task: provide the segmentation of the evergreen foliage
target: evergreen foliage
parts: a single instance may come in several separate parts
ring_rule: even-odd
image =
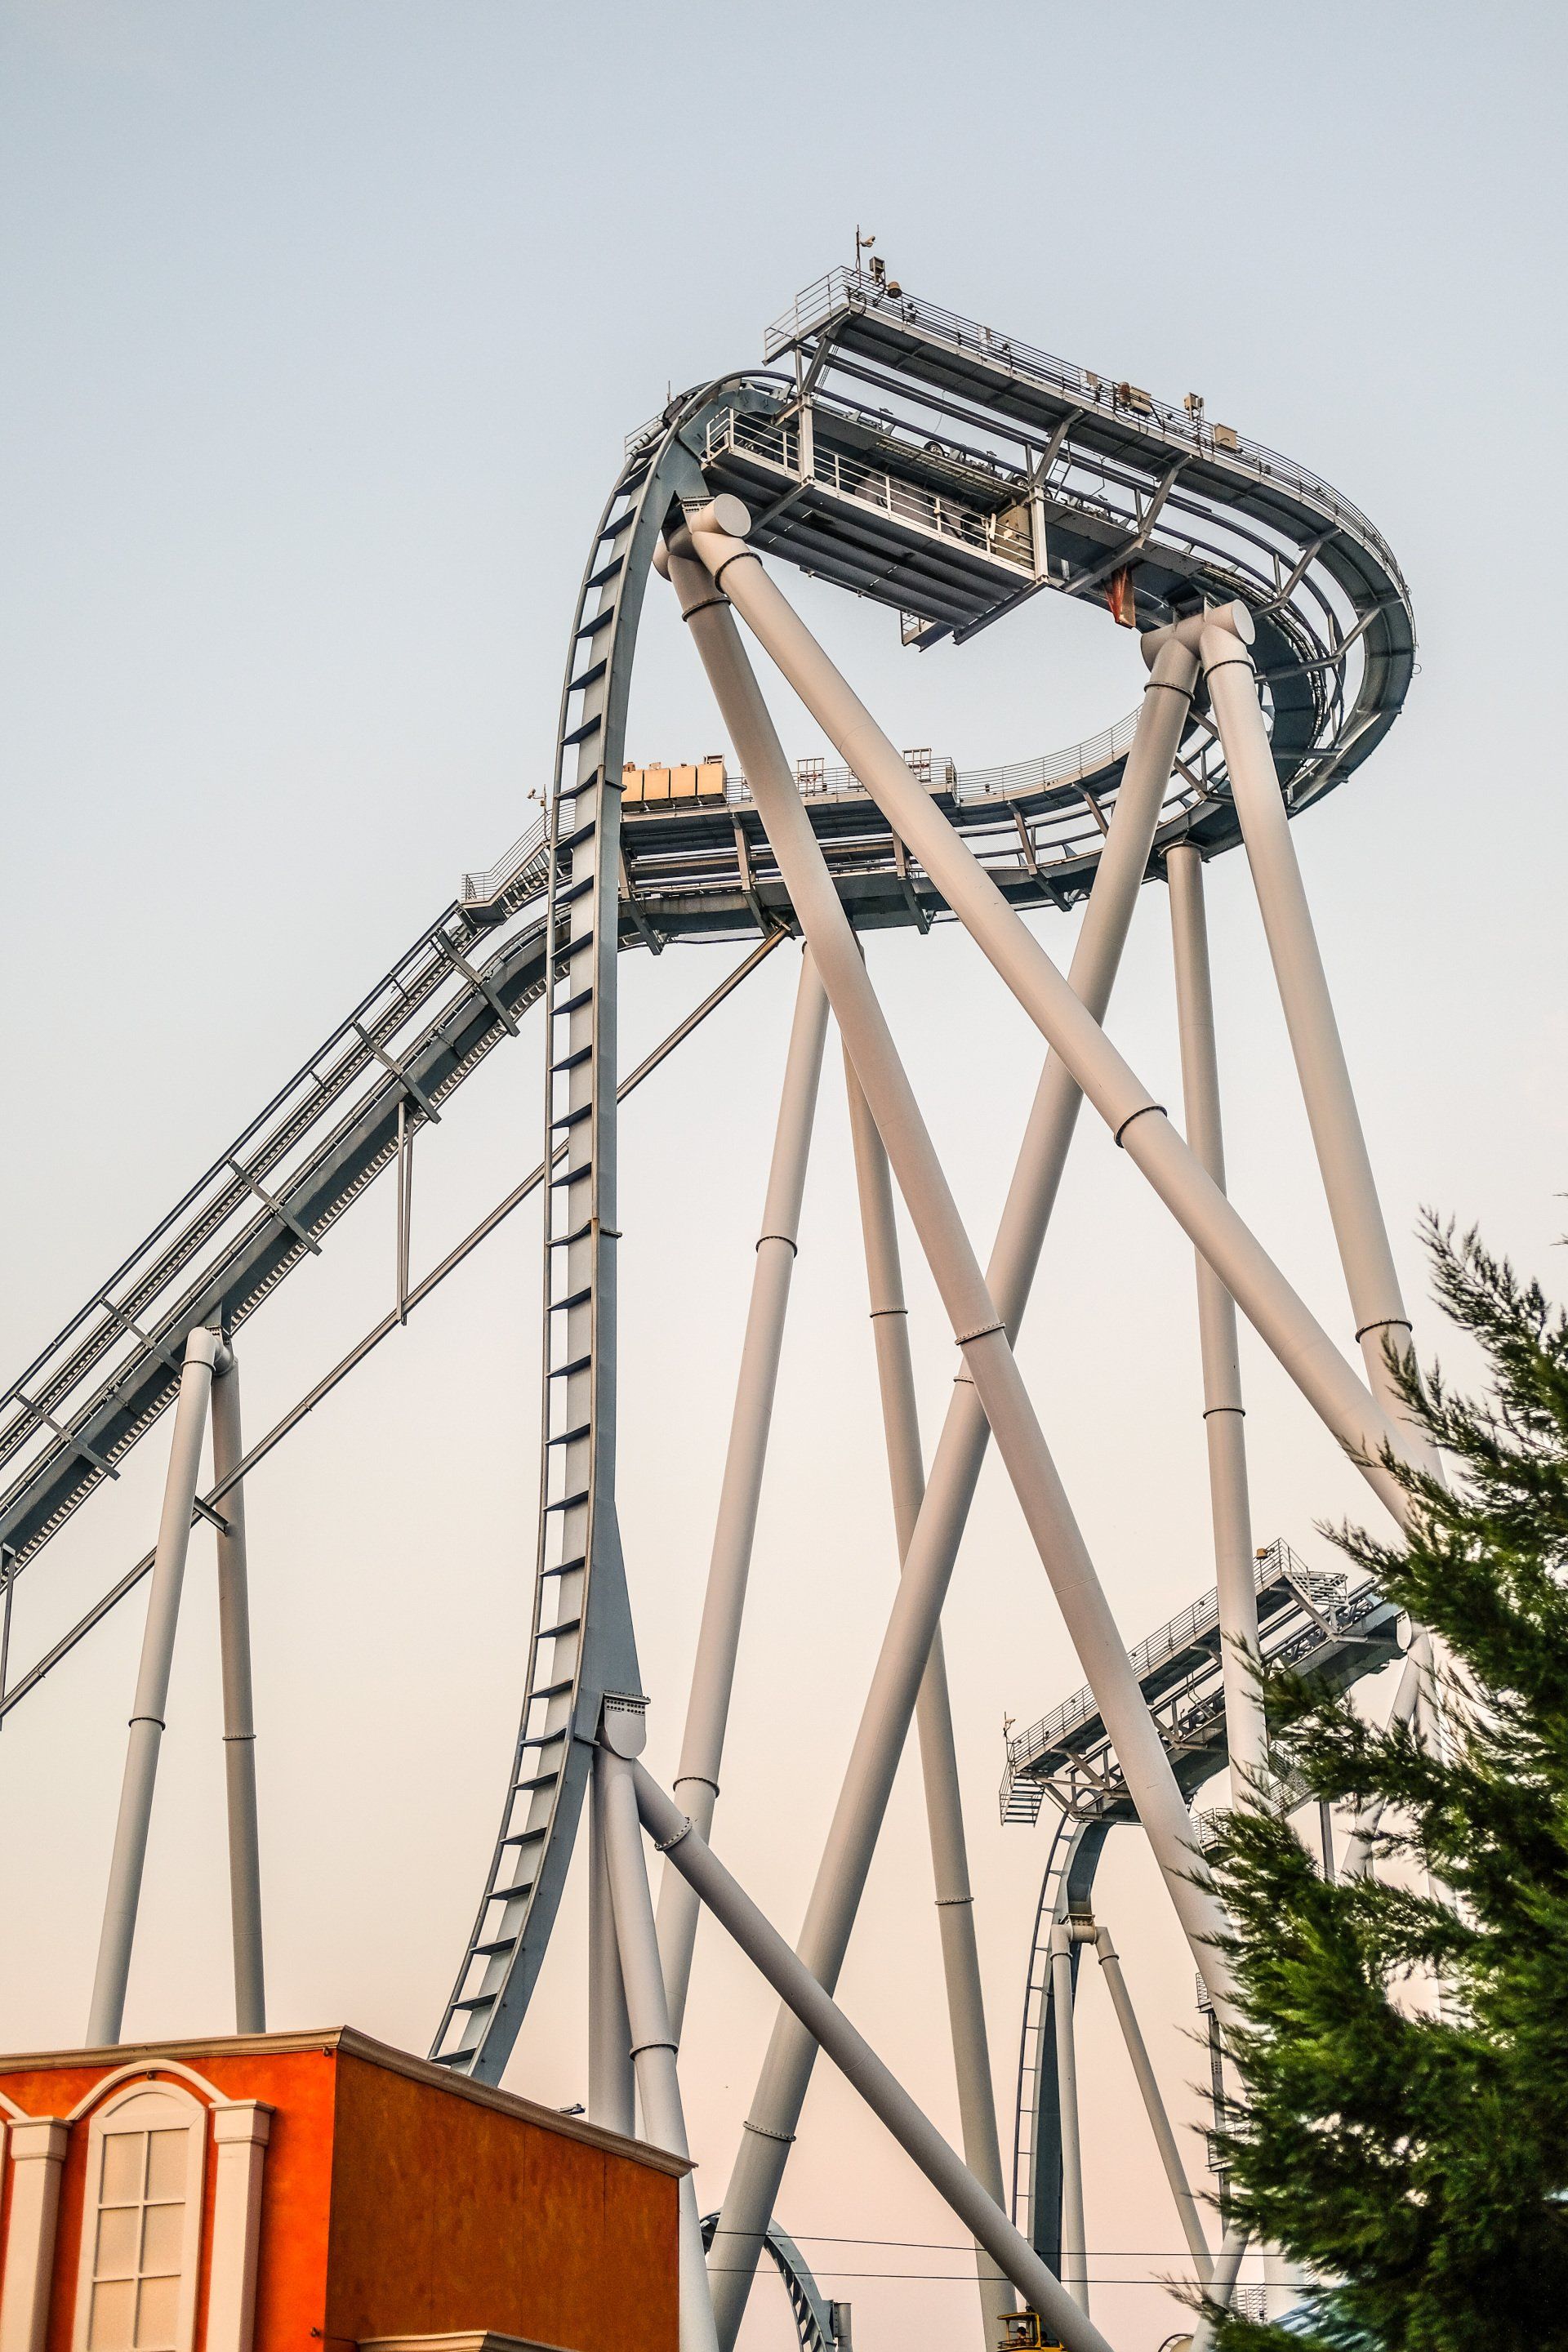
[[[1231,1815],[1214,1864],[1235,1927],[1231,1948],[1246,2023],[1236,2046],[1245,2088],[1225,2144],[1236,2217],[1331,2285],[1283,2327],[1229,2317],[1216,2330],[1220,2352],[1283,2352],[1359,2342],[1399,2352],[1531,2352],[1568,2342],[1568,1317],[1469,1235],[1427,1223],[1437,1294],[1450,1319],[1479,1343],[1489,1374],[1483,1397],[1457,1394],[1436,1370],[1400,1366],[1408,1412],[1445,1456],[1449,1485],[1393,1465],[1411,1503],[1405,1539],[1388,1543],[1344,1527],[1334,1540],[1447,1651],[1438,1683],[1447,1735],[1436,1755],[1408,1727],[1372,1728],[1339,1700],[1285,1673],[1264,1675],[1272,1738],[1313,1796],[1346,1808],[1386,1805],[1374,1847],[1380,1875],[1326,1884],[1284,1817],[1265,1807]]]

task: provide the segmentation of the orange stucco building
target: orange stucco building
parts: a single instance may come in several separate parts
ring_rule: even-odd
[[[346,2345],[461,2352],[486,2337],[585,2352],[678,2352],[678,2193],[684,2163],[668,2154],[414,2059],[347,2029],[0,2058],[0,2352],[342,2352]]]

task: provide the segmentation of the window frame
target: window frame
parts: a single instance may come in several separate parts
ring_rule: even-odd
[[[192,2352],[200,2291],[208,2108],[176,2082],[143,2076],[124,2083],[95,2110],[89,2121],[82,2205],[82,2221],[71,2352],[89,2352],[95,2279],[105,2141],[117,2134],[113,2125],[128,2106],[144,2102],[148,2111],[146,2118],[126,2126],[127,2130],[144,2132],[182,2128],[185,2130],[184,2213],[173,2352]],[[147,2210],[144,2198],[138,2210]]]

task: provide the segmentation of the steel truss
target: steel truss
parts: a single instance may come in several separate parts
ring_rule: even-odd
[[[1352,772],[1397,717],[1415,662],[1410,600],[1390,550],[1368,520],[1316,477],[1227,430],[923,303],[858,268],[821,281],[769,332],[767,366],[698,386],[633,437],[593,539],[573,620],[546,821],[450,907],[0,1401],[0,1536],[7,1643],[13,1580],[174,1401],[173,1454],[157,1547],[6,1694],[9,1707],[150,1570],[151,1598],[90,2031],[119,2035],[184,1559],[194,1523],[219,1530],[237,2016],[264,2016],[243,1535],[243,1481],[297,1423],[532,1191],[543,1190],[542,1426],[534,1603],[519,1723],[491,1862],[431,2054],[456,2072],[499,2079],[542,1965],[584,1809],[590,1816],[590,2105],[596,2117],[685,2150],[678,2054],[699,1908],[712,1910],[780,1995],[781,2008],[721,2213],[700,2222],[689,2178],[682,2200],[682,2352],[730,2352],[763,2252],[784,2277],[805,2352],[826,2352],[839,2332],[773,2212],[817,2050],[826,2050],[973,2234],[986,2332],[1023,2298],[1072,2352],[1103,2352],[1089,2307],[1071,2024],[1082,1952],[1098,1955],[1198,2277],[1228,2294],[1241,2248],[1211,2248],[1091,1885],[1110,1825],[1141,1823],[1190,1944],[1222,2042],[1230,1993],[1190,1794],[1228,1759],[1234,1802],[1278,1801],[1246,1659],[1261,1650],[1345,1682],[1394,1654],[1393,1614],[1373,1592],[1306,1572],[1282,1545],[1253,1563],[1235,1319],[1246,1316],[1397,1518],[1403,1495],[1384,1459],[1426,1459],[1401,1419],[1392,1361],[1408,1329],[1287,820]],[[900,1577],[803,1929],[793,1950],[711,1852],[711,1829],[828,1015],[843,1045]],[[805,950],[675,1801],[640,1763],[645,1710],[616,1496],[617,1100],[786,936]],[[1217,1589],[1131,1654],[1117,1629],[1012,1353],[1084,1100],[1167,1206],[1195,1250]],[[1005,2203],[939,1621],[985,1447],[993,1434],[1089,1678],[1089,1689],[1009,1746],[1005,1817],[1059,1810],[1028,1973],[1010,2214]],[[897,610],[905,643],[962,642],[1043,590],[1092,602],[1139,632],[1150,677],[1139,714],[1070,753],[976,774],[891,744],[785,600],[762,557],[789,562]],[[1351,1298],[1359,1366],[1331,1342],[1227,1200],[1202,891],[1203,862],[1239,844],[1250,864]],[[989,1266],[964,1232],[864,963],[857,933],[958,920],[1040,1030],[1047,1055]],[[834,2001],[834,1992],[910,1723],[919,1724],[964,2148],[951,2149]],[[400,1199],[394,1309],[247,1454],[239,1444],[234,1333],[387,1168]],[[422,1283],[408,1278],[414,1139],[536,1002],[546,1036],[542,1162]],[[701,802],[623,801],[626,695],[651,572],[673,590],[742,769]],[[1186,1139],[1112,1046],[1102,1026],[1139,889],[1151,875],[1170,883]],[[622,949],[760,934],[760,944],[637,1071],[618,1079],[616,1010]],[[896,1184],[952,1322],[962,1367],[929,1462],[915,1418],[893,1204]],[[789,767],[737,623],[782,670],[837,757]],[[1069,971],[1058,972],[1019,910],[1088,901]],[[197,1492],[201,1428],[210,1408],[219,1451],[212,1489]],[[1419,1706],[1425,1650],[1416,1639],[1396,1705]],[[1343,1860],[1363,1868],[1376,1824],[1359,1822]],[[656,1906],[644,1834],[666,1857]]]

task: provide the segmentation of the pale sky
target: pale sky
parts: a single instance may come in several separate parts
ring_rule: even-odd
[[[1297,829],[1401,1270],[1426,1293],[1413,1236],[1420,1206],[1481,1220],[1491,1241],[1554,1285],[1568,1162],[1552,489],[1533,453],[1562,403],[1563,17],[1553,7],[674,6],[550,10],[522,0],[5,0],[0,9],[7,1241],[0,1371],[12,1372],[107,1273],[451,895],[498,856],[544,780],[575,582],[624,434],[668,389],[761,358],[762,328],[808,281],[849,257],[858,221],[911,291],[1101,371],[1181,395],[1290,455],[1351,497],[1387,534],[1412,585],[1422,653],[1405,717],[1368,766]],[[496,1819],[519,1697],[534,1535],[537,1228],[521,1215],[253,1482],[249,1503],[272,2019],[279,2027],[347,2021],[422,2051],[468,1927]],[[716,1843],[781,1927],[797,1924],[884,1619],[894,1566],[840,1087],[826,1086]],[[794,960],[785,952],[639,1096],[624,1120],[622,1512],[651,1701],[650,1762],[674,1767],[781,1065]],[[1212,1583],[1190,1250],[1095,1123],[1086,1119],[1047,1251],[1021,1360],[1129,1643]],[[106,1872],[142,1607],[133,1601],[65,1666],[0,1736],[0,1869],[8,1893],[0,2043],[9,2050],[79,2041]],[[1081,1678],[1003,1477],[988,1468],[946,1624],[1004,2137],[1010,2138],[1022,1977],[1047,1834],[996,1824],[1004,1714],[1032,1720]],[[1096,616],[1041,598],[962,652],[900,650],[894,616],[784,575],[893,737],[980,765],[1065,745],[1121,716],[1142,678],[1135,647]],[[780,2214],[834,2293],[853,2297],[861,2352],[977,2340],[961,2231],[824,2065],[786,2179]],[[195,2035],[230,2028],[211,1554],[198,1538],[172,1699],[127,2032]],[[871,961],[942,1153],[984,1255],[1040,1060],[1034,1033],[960,933],[872,942]],[[1350,1318],[1241,861],[1209,869],[1232,1192],[1328,1327],[1350,1348]],[[1091,2270],[1099,2320],[1125,2352],[1153,2352],[1179,2314],[1147,2283],[1177,2271],[1179,2243],[1101,1991],[1083,2004]],[[917,1775],[902,1776],[841,1991],[854,2019],[950,2132],[956,2130]],[[245,1333],[247,1412],[258,1429],[385,1308],[393,1203],[382,1186]],[[421,1149],[415,1270],[427,1264],[538,1159],[539,1035],[498,1053]],[[704,2201],[719,2201],[773,2010],[743,1963],[704,1929],[688,2032],[688,2103]],[[1331,1563],[1317,1522],[1371,1510],[1353,1475],[1268,1360],[1247,1345],[1257,1539]],[[158,1433],[110,1495],[81,1514],[17,1590],[14,1667],[20,1668],[151,1542],[167,1435]],[[1132,1832],[1101,1874],[1110,1923],[1173,2104],[1195,2121],[1191,1969]],[[678,626],[652,593],[627,751],[689,758],[721,739]],[[585,2092],[575,1889],[508,2081],[564,2105]],[[1163,894],[1143,894],[1110,1032],[1159,1094],[1178,1100]],[[735,951],[625,960],[628,1062],[710,985]],[[910,1242],[907,1268],[928,1443],[951,1379],[951,1346]],[[747,2320],[746,2352],[787,2352],[783,2298],[764,2284]],[[786,746],[826,748],[773,679]],[[1037,919],[1064,961],[1072,926]]]

